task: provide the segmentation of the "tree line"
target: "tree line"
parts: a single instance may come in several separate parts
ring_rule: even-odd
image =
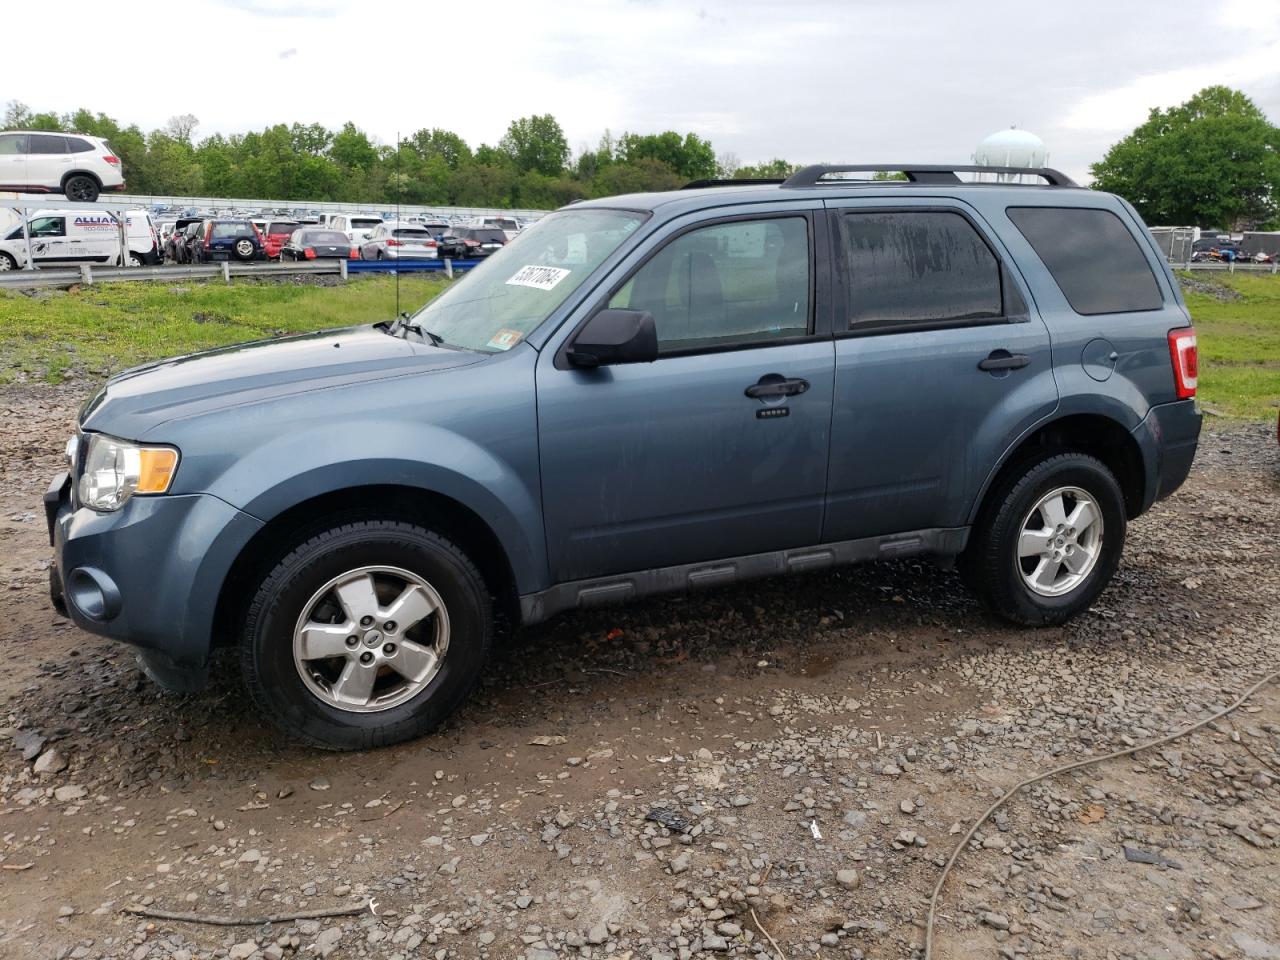
[[[64,114],[36,113],[15,100],[7,105],[0,128],[76,132],[106,138],[124,162],[129,192],[141,194],[330,201],[383,205],[393,202],[507,208],[555,208],[578,199],[675,188],[691,180],[710,178],[779,178],[794,172],[799,165],[780,158],[756,165],[741,165],[733,154],[717,155],[710,141],[693,133],[605,134],[596,147],[572,153],[562,128],[550,113],[514,119],[496,145],[471,146],[456,133],[438,128],[422,128],[394,145],[377,144],[350,121],[335,131],[318,124],[277,124],[261,131],[196,138],[197,117],[182,115],[149,132],[86,109]],[[1151,110],[1148,119],[1091,166],[1095,186],[1129,199],[1149,224],[1216,226],[1235,230],[1280,227],[1280,131],[1245,93],[1212,85],[1177,107]]]

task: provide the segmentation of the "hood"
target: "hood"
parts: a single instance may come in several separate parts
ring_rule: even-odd
[[[314,390],[445,370],[482,362],[486,355],[437,347],[391,336],[370,325],[240,344],[138,366],[114,376],[81,408],[81,427],[133,440],[143,439],[146,432],[170,420]]]

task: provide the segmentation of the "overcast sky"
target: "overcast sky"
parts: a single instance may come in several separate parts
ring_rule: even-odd
[[[0,98],[60,112],[84,106],[151,130],[176,113],[194,113],[200,120],[197,136],[254,129],[278,122],[354,123],[384,143],[423,127],[451,128],[471,143],[496,143],[513,117],[550,111],[560,121],[575,152],[611,131],[693,130],[746,164],[779,156],[794,161],[968,161],[983,136],[1013,124],[1039,134],[1048,145],[1049,164],[1078,177],[1153,107],[1174,105],[1212,82],[1241,88],[1280,123],[1280,0],[1120,0],[1054,3],[944,0],[689,0],[523,0],[342,0],[137,0],[109,5],[65,0],[57,6],[57,22],[84,25],[6,45]]]

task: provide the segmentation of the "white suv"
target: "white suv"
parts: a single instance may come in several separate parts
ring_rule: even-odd
[[[61,193],[73,202],[96,202],[101,191],[122,191],[125,185],[121,163],[105,140],[88,136],[42,132],[7,131],[0,134],[0,190],[30,193]]]

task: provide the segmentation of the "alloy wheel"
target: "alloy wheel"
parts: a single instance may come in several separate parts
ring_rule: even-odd
[[[1026,588],[1041,596],[1056,597],[1071,592],[1086,580],[1096,565],[1102,551],[1104,524],[1101,508],[1088,492],[1077,486],[1057,487],[1041,497],[1024,518],[1018,538],[1016,562]]]

